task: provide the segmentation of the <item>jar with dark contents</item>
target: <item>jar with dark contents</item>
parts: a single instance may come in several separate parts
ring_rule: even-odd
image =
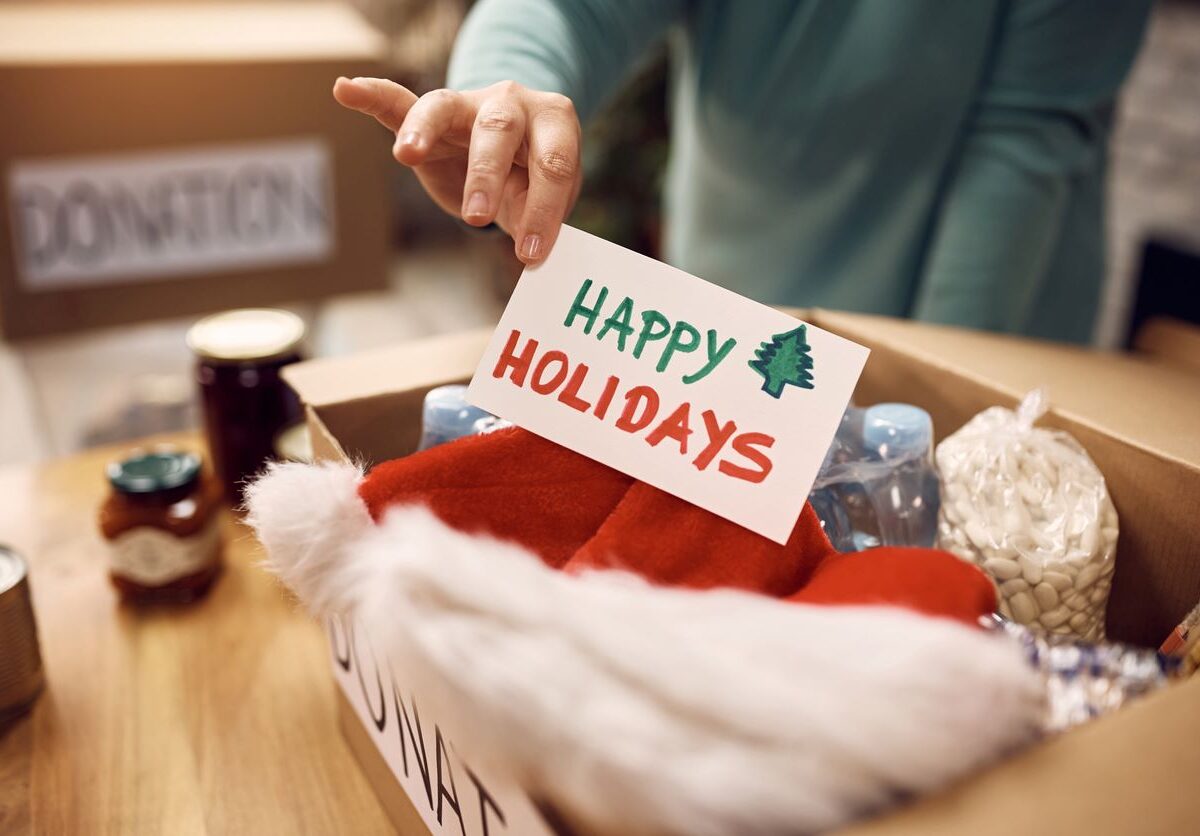
[[[220,488],[204,476],[198,455],[166,447],[149,451],[139,451],[108,466],[107,474],[111,490],[100,510],[99,521],[102,534],[109,543],[110,578],[124,599],[136,602],[185,602],[204,596],[221,569]]]
[[[188,343],[197,358],[196,375],[199,386],[204,425],[214,469],[229,501],[239,505],[245,481],[260,471],[264,464],[273,457],[275,437],[284,429],[301,419],[300,401],[279,375],[282,368],[301,359],[300,347],[306,330],[302,319],[288,311],[264,309],[246,309],[213,315],[196,323],[188,332]]]

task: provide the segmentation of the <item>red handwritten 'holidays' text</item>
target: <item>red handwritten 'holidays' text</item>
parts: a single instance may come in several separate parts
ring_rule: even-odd
[[[513,329],[492,371],[492,376],[497,379],[507,376],[514,385],[528,388],[536,394],[554,397],[565,406],[605,422],[612,414],[614,427],[624,432],[643,435],[645,442],[653,448],[668,442],[682,455],[693,457],[691,462],[699,471],[705,471],[715,462],[719,473],[753,483],[763,482],[774,466],[766,451],[774,445],[775,438],[762,432],[739,432],[735,421],[720,421],[712,410],[701,410],[699,420],[702,430],[697,428],[692,404],[685,402],[666,412],[658,391],[647,385],[624,387],[617,376],[611,375],[601,384],[588,384],[590,369],[585,363],[573,363],[562,350],[541,350],[537,339],[527,338],[522,345],[520,331]]]

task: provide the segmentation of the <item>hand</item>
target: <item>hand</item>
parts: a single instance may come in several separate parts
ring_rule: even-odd
[[[518,259],[531,266],[543,260],[552,248],[561,226],[578,196],[581,182],[580,126],[571,101],[563,95],[530,90],[514,82],[502,82],[483,89],[463,92],[436,90],[420,97],[392,81],[374,78],[338,79],[333,88],[334,98],[344,106],[368,114],[397,135],[393,153],[397,161],[412,168],[426,191],[443,210],[477,227],[495,222],[513,238]]]

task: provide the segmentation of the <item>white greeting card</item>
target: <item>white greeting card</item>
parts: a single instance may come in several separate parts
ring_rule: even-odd
[[[547,261],[524,273],[470,384],[469,401],[518,425],[781,543],[788,540],[867,358],[865,348],[723,288],[565,225]]]

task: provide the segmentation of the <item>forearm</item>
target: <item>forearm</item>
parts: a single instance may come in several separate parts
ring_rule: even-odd
[[[582,120],[591,116],[649,47],[662,38],[666,28],[681,15],[685,0],[482,0],[472,10],[460,31],[449,66],[448,87],[463,90],[479,88],[510,79],[533,89],[560,93],[572,99]]]
[[[958,171],[948,188],[935,223],[913,312],[917,319],[992,330],[1014,330],[1027,320],[1058,241],[1062,219],[1072,189],[1072,178],[1065,170],[1031,164],[1021,149],[1025,138],[981,135],[969,140]]]
[[[1101,176],[1113,102],[1135,55],[1149,4],[1143,0],[1096,0],[1096,5],[1068,0],[1012,0],[1002,22],[988,77],[984,80],[974,112],[965,127],[960,159],[948,179],[933,225],[913,313],[921,319],[999,330],[1021,330],[1028,322],[1047,277],[1072,199]]]

